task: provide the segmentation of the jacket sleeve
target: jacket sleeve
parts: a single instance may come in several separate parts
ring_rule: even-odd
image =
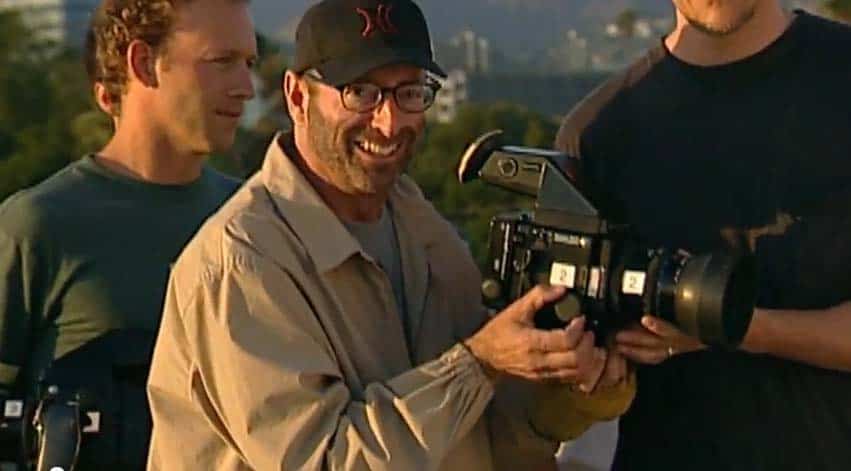
[[[502,378],[495,388],[495,395],[486,412],[487,424],[491,445],[492,460],[497,470],[537,469],[548,469],[547,465],[555,465],[554,455],[558,447],[558,442],[537,432],[531,424],[529,411],[542,387],[520,379]],[[475,334],[491,318],[489,312],[482,304],[479,290],[481,274],[465,251],[462,255],[444,255],[445,259],[464,260],[466,263],[458,263],[450,284],[453,288],[452,307],[455,319],[456,338],[465,339]]]
[[[333,352],[310,302],[287,272],[265,260],[244,260],[201,282],[200,287],[179,310],[181,329],[185,331],[186,348],[193,363],[191,395],[219,436],[237,450],[243,462],[253,469],[360,470],[437,469],[446,453],[479,422],[493,394],[492,385],[473,356],[459,344],[436,359],[385,382],[367,385],[363,397],[354,397],[344,381]],[[153,406],[169,401],[152,386],[148,391]],[[157,446],[180,447],[178,435],[174,440],[161,440]],[[164,323],[175,316],[167,304]],[[169,427],[168,420],[155,423],[155,427]],[[158,342],[172,341],[163,331]],[[180,456],[178,448],[162,456]]]
[[[491,444],[492,460],[496,469],[507,471],[521,469],[547,469],[548,465],[554,465],[554,457],[559,444],[556,440],[539,433],[533,426],[530,420],[531,407],[542,390],[542,386],[521,379],[511,378],[503,378],[496,384],[494,397],[486,412],[487,423]],[[463,295],[455,299],[458,319],[456,327],[459,339],[465,339],[471,336],[491,318],[488,312],[481,304],[478,290],[480,274],[471,262],[463,277],[457,280],[454,286],[465,291]]]
[[[488,414],[494,461],[498,470],[543,469],[553,461],[559,442],[572,440],[578,437],[597,422],[613,419],[625,413],[631,404],[636,390],[635,374],[633,372],[627,380],[616,386],[598,390],[591,394],[582,393],[568,384],[536,384],[521,380],[505,380],[499,384]]]
[[[612,420],[624,414],[632,404],[636,391],[636,375],[633,371],[624,381],[617,385],[606,388],[600,388],[591,394],[582,393],[569,385],[553,385],[542,388],[535,401],[530,406],[529,415],[532,426],[536,432],[556,440],[565,441],[576,439],[597,422]]]

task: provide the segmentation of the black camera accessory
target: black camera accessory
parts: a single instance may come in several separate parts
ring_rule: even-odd
[[[80,406],[78,398],[63,398],[58,387],[53,385],[48,387],[45,396],[40,403],[35,413],[34,422],[39,437],[38,454],[35,471],[73,471],[77,462],[81,440]]]
[[[33,410],[31,403],[20,398],[14,397],[0,397],[0,405],[2,405],[2,417],[0,417],[0,462],[15,462],[19,468],[25,469],[28,464],[28,460],[31,455],[34,441],[34,431],[31,425]]]

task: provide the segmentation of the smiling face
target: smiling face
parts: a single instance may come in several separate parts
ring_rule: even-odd
[[[304,124],[307,128],[307,135],[310,148],[301,150],[307,160],[314,160],[308,163],[324,180],[345,194],[385,194],[395,183],[411,159],[414,145],[423,132],[425,121],[424,112],[411,113],[400,110],[392,96],[387,96],[377,108],[368,112],[360,113],[347,110],[343,105],[338,89],[305,77],[310,96]],[[425,82],[425,74],[421,69],[408,65],[391,65],[376,69],[353,83],[372,83],[386,90],[402,84]]]
[[[689,23],[694,28],[704,33],[715,36],[725,36],[737,32],[749,21],[754,17],[759,0],[673,0],[675,7]]]
[[[228,0],[197,0],[179,5],[171,35],[157,64],[159,81],[155,97],[150,101],[151,108],[145,112],[163,124],[161,130],[191,153],[206,154],[229,149],[233,143],[238,123],[244,108],[244,102],[252,98],[254,93],[250,77],[250,69],[257,55],[256,41],[247,2]]]

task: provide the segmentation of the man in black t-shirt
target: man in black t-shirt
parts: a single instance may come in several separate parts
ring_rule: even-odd
[[[740,1],[674,0],[678,18],[674,31],[627,70],[604,84],[567,115],[557,138],[557,148],[583,158],[583,184],[607,216],[626,219],[649,242],[701,253],[740,241],[754,249],[759,265],[758,306],[743,344],[735,352],[709,349],[658,318],[646,316],[641,323],[617,334],[617,349],[639,365],[639,390],[632,408],[622,421],[614,468],[620,470],[837,470],[851,467],[851,298],[851,85],[851,28],[800,11],[785,13],[778,0],[744,0]]]

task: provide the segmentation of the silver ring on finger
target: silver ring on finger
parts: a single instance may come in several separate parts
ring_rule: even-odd
[[[674,357],[675,351],[673,347],[674,346],[668,346],[667,349],[667,354],[668,358]]]

